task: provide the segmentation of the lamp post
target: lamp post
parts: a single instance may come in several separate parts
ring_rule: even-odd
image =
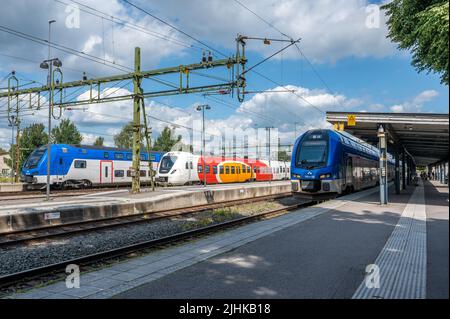
[[[203,167],[203,185],[206,186],[206,165],[205,146],[205,109],[210,111],[211,107],[207,104],[203,104],[205,105],[198,105],[196,109],[198,111],[202,111],[202,144],[201,157],[203,160],[204,165],[202,165]]]
[[[15,180],[15,167],[14,163],[15,159],[14,155],[15,151],[13,150],[14,140],[14,126],[18,125],[17,124],[16,122],[17,120],[16,116],[12,115],[10,117],[10,122],[9,126],[11,126],[12,133],[11,134],[11,183],[13,184]]]
[[[386,133],[384,129],[383,125],[380,124],[378,130],[377,135],[379,139],[379,147],[380,153],[379,162],[380,174],[379,172],[380,184],[380,205],[384,205],[388,204],[388,187],[387,182],[388,184],[387,159],[387,144]]]
[[[47,172],[46,195],[46,200],[49,200],[50,196],[50,164],[51,142],[51,119],[53,103],[53,91],[52,86],[53,66],[57,67],[61,67],[62,65],[61,61],[57,58],[51,60],[51,49],[50,45],[51,37],[51,24],[57,21],[55,20],[48,20],[48,59],[43,61],[40,65],[41,69],[48,69],[47,83],[49,90],[49,100],[48,123],[48,134],[47,157]]]

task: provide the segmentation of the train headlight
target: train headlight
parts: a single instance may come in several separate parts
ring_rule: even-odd
[[[320,175],[320,177],[318,178],[322,179],[331,178],[331,174],[329,173],[325,174]]]

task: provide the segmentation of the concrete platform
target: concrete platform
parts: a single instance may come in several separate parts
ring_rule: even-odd
[[[25,189],[25,185],[22,183],[0,183],[0,193],[3,192],[15,192],[24,191]]]
[[[14,231],[46,226],[64,224],[87,220],[96,220],[111,217],[156,212],[171,209],[196,206],[211,203],[218,203],[232,200],[247,199],[262,196],[286,193],[291,191],[290,181],[245,183],[221,185],[178,187],[159,188],[154,192],[144,189],[142,193],[133,195],[127,190],[120,190],[108,191],[86,195],[54,198],[50,201],[43,199],[28,199],[0,202],[0,234]]]
[[[449,229],[448,196],[448,187],[440,187],[434,182],[425,181],[424,186],[410,187],[400,195],[390,194],[391,205],[383,206],[378,205],[378,188],[372,189],[342,197],[275,218],[250,224],[193,242],[129,260],[98,271],[81,274],[80,288],[67,289],[64,282],[59,282],[21,294],[12,295],[6,298],[182,298],[377,298],[448,298],[448,233]],[[366,274],[367,265],[377,265],[379,269],[379,284]]]

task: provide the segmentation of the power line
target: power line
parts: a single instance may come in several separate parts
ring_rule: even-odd
[[[291,40],[293,38],[284,33],[273,25],[273,24],[269,22],[252,10],[239,1],[238,0],[234,0],[235,2],[257,17],[272,28],[277,31],[282,35],[286,37]]]
[[[111,16],[104,12],[100,10],[73,0],[69,0],[72,2],[80,6],[87,8],[93,12],[80,8],[80,10],[94,16],[98,17],[102,19],[102,21],[105,20],[124,26],[157,38],[185,47],[185,48],[202,50],[202,48],[193,45],[179,40],[171,37],[165,34],[164,34],[150,30],[147,28],[137,24],[132,23],[114,16]],[[70,5],[69,4],[59,0],[54,0],[55,2],[66,5]],[[95,12],[99,13],[100,14],[93,13]]]
[[[167,22],[153,14],[127,0],[123,0],[121,1],[125,2],[131,6],[144,13],[148,15],[166,25],[170,27],[188,37],[214,52],[218,53],[224,57],[228,57],[227,55],[220,51],[214,48],[200,40],[187,33],[180,29]]]
[[[123,72],[128,72],[133,69],[116,63],[114,63],[111,61],[106,61],[106,62],[102,59],[98,57],[88,54],[78,50],[57,44],[41,38],[25,33],[0,25],[0,31],[19,37],[23,38],[36,43],[43,45],[49,46],[58,50],[80,57],[94,62],[103,65],[119,70]]]
[[[252,10],[243,4],[238,0],[234,0],[234,1],[247,10],[257,17],[259,19],[278,32],[292,41],[292,37],[283,32],[279,29]],[[299,46],[295,43],[295,45],[298,50],[308,63],[313,71],[320,80],[330,92],[333,96],[336,101],[342,106],[335,96],[335,94],[324,80],[315,69],[310,61],[302,51]],[[323,113],[322,109],[320,111]]]

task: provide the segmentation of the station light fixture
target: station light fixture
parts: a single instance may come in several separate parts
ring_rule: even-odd
[[[49,67],[48,63],[44,61],[44,62],[41,63],[40,66],[41,69],[48,69]]]
[[[58,67],[62,67],[62,62],[57,58],[53,60],[53,66]]]

